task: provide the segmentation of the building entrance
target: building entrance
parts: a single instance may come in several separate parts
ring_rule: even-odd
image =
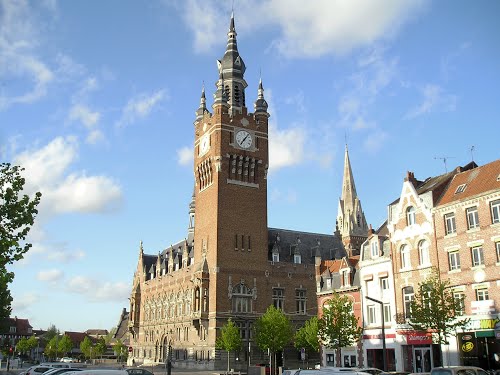
[[[432,367],[432,361],[431,350],[429,347],[425,348],[421,347],[414,348],[415,367],[414,371],[418,373],[426,372],[430,372]]]

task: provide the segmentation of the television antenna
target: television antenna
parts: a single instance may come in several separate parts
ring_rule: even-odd
[[[447,160],[451,158],[455,158],[452,156],[445,156],[443,157],[434,157],[435,161],[436,160],[438,159],[443,161],[445,169],[446,174],[447,172]]]

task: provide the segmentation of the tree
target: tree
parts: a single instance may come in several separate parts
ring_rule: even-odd
[[[28,342],[28,340],[26,337],[22,337],[17,343],[16,346],[16,350],[22,354],[23,354],[29,351],[30,350]]]
[[[72,350],[74,345],[71,339],[68,335],[65,334],[59,341],[58,344],[58,352],[60,352],[63,356]]]
[[[88,336],[86,336],[82,342],[80,344],[80,349],[84,356],[87,358],[91,359],[92,353],[93,344]]]
[[[101,357],[102,360],[102,356],[106,351],[107,347],[104,336],[103,338],[102,336],[95,345],[94,347],[94,351],[95,355]]]
[[[126,345],[123,344],[121,340],[118,339],[114,345],[113,344],[113,349],[116,354],[118,355],[119,359],[120,362],[125,354],[126,357],[127,353],[127,349]]]
[[[59,341],[59,337],[57,335],[52,337],[46,346],[44,351],[46,356],[50,358],[57,358],[58,356],[59,350],[58,345]]]
[[[9,317],[11,312],[11,307],[12,297],[8,288],[8,284],[12,282],[14,277],[14,272],[8,272],[6,266],[22,259],[24,255],[32,245],[25,241],[28,234],[34,222],[35,217],[38,212],[36,208],[40,201],[41,193],[37,192],[33,199],[23,192],[25,180],[20,173],[24,169],[18,166],[13,166],[7,163],[0,163],[0,319]]]
[[[305,322],[304,326],[299,329],[295,334],[294,341],[294,346],[298,349],[304,348],[313,352],[319,352],[320,347],[319,336],[319,319],[315,316]]]
[[[352,346],[359,340],[362,333],[362,329],[359,325],[358,318],[353,315],[353,302],[345,295],[341,295],[334,292],[331,299],[324,304],[322,315],[319,321],[319,335],[324,346],[336,350],[336,354],[337,365],[341,367],[340,360],[340,349],[343,347]]]
[[[230,367],[230,352],[240,350],[242,346],[242,342],[239,329],[230,318],[227,323],[222,327],[221,334],[216,341],[216,347],[227,351],[227,370],[229,373]]]
[[[283,350],[285,346],[291,342],[293,337],[293,332],[291,324],[289,320],[282,311],[271,305],[263,316],[256,320],[254,325],[255,341],[261,350],[266,351],[268,350],[274,357],[277,352]]]
[[[432,272],[426,280],[419,284],[418,290],[410,304],[410,318],[408,323],[416,330],[431,332],[432,336],[433,342],[440,345],[440,350],[442,344],[448,344],[447,338],[451,335],[455,335],[457,329],[464,329],[470,319],[466,318],[459,318],[463,310],[463,300],[455,298],[452,291],[448,280],[441,280],[438,269],[434,268]]]

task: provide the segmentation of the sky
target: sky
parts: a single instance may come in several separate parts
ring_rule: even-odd
[[[129,308],[128,299],[142,241],[146,253],[153,254],[186,237],[193,184],[193,124],[204,84],[210,109],[218,75],[216,60],[223,57],[232,8],[234,12],[239,52],[246,64],[247,106],[252,110],[261,77],[270,114],[270,167],[268,179],[268,223],[270,227],[331,234],[334,230],[342,179],[344,152],[347,143],[357,191],[368,222],[376,228],[387,218],[387,205],[399,197],[407,170],[421,180],[474,160],[479,166],[499,158],[500,129],[500,30],[498,1],[420,0],[335,1],[331,0],[148,0],[63,1],[51,0],[0,0],[0,161],[23,166],[27,194],[40,190],[43,194],[35,224],[28,239],[34,245],[22,260],[9,267],[16,275],[10,289],[14,298],[12,316],[29,319],[34,329],[46,329],[53,324],[61,331],[115,328],[123,308]]]

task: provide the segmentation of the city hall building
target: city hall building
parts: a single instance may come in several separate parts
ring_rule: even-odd
[[[129,362],[140,364],[164,362],[170,353],[174,366],[207,369],[225,369],[227,365],[227,352],[216,349],[216,340],[223,325],[231,318],[239,326],[244,345],[239,353],[231,353],[231,366],[237,370],[261,363],[268,363],[269,357],[255,345],[252,335],[252,324],[272,305],[282,310],[290,319],[295,329],[300,328],[304,322],[317,314],[315,263],[320,264],[321,260],[338,259],[346,255],[340,232],[330,235],[269,228],[267,223],[268,209],[268,195],[267,176],[269,161],[268,106],[261,80],[254,94],[253,112],[246,106],[247,83],[244,77],[246,66],[238,51],[234,21],[231,17],[226,50],[222,59],[218,61],[218,78],[213,102],[210,111],[203,89],[193,128],[194,146],[194,191],[189,207],[189,225],[186,233],[179,233],[179,241],[165,249],[151,249],[153,254],[147,254],[141,245],[130,298],[129,330],[130,334],[130,351]],[[296,368],[301,363],[301,352],[291,347],[278,354],[278,364]],[[347,218],[341,227],[354,228],[360,224],[358,220]],[[309,359],[317,362],[319,357],[317,352]],[[362,225],[367,227],[363,213]]]

